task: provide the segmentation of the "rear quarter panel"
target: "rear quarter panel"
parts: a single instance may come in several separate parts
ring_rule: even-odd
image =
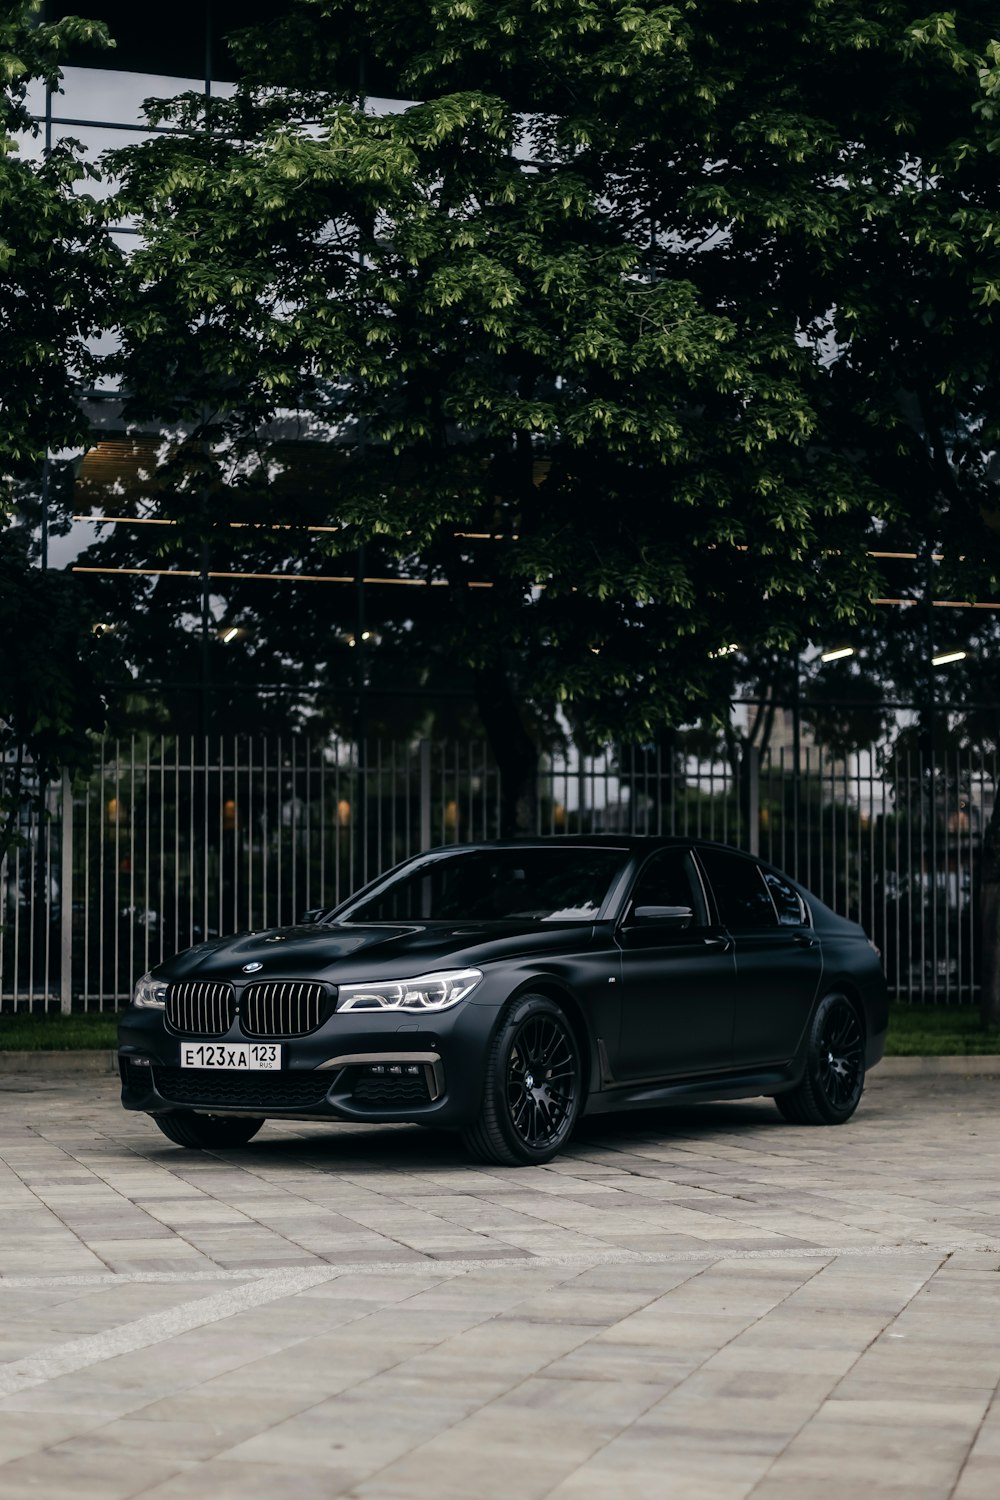
[[[888,995],[885,977],[880,958],[861,927],[831,912],[813,899],[811,903],[815,928],[822,942],[824,961],[822,994],[845,993],[858,1002],[864,1020],[866,1039],[866,1070],[872,1067],[883,1057],[888,1021]]]

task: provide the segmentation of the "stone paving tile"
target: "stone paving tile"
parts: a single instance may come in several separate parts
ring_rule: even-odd
[[[449,1500],[472,1494],[491,1500],[510,1494],[512,1482],[523,1497],[547,1496],[557,1483],[648,1408],[660,1392],[655,1385],[619,1382],[569,1383],[539,1378],[471,1414],[380,1471],[353,1490],[361,1498],[441,1495]]]
[[[292,1473],[282,1464],[237,1463],[227,1460],[213,1459],[159,1483],[152,1483],[142,1490],[143,1500],[239,1500],[297,1500],[329,1500],[348,1491],[352,1477],[348,1470],[339,1476],[329,1469],[306,1470],[300,1469]]]
[[[0,1411],[0,1467],[0,1475],[5,1475],[7,1465],[13,1460],[52,1448],[68,1438],[78,1437],[92,1428],[106,1425],[103,1415],[75,1414],[63,1411],[42,1413],[30,1413],[22,1411]]]
[[[73,1460],[94,1460],[131,1455],[135,1463],[144,1465],[149,1456],[168,1465],[179,1460],[186,1464],[201,1463],[252,1434],[255,1430],[253,1421],[236,1422],[225,1425],[191,1416],[181,1421],[151,1419],[144,1412],[93,1426],[61,1441],[51,1443],[51,1454]]]
[[[991,1168],[1000,1148],[1000,1078],[883,1081],[875,1075],[857,1117],[843,1132],[787,1127],[765,1101],[587,1121],[565,1156],[544,1169],[492,1170],[468,1164],[452,1137],[403,1127],[268,1125],[253,1146],[211,1156],[181,1152],[117,1106],[112,1078],[29,1080],[0,1093],[0,1490],[4,1497],[199,1500],[348,1496],[348,1500],[491,1500],[491,1496],[696,1500],[824,1500],[852,1489],[866,1500],[995,1500],[1000,1491],[1000,1202]],[[252,1290],[296,1267],[315,1268],[319,1282],[173,1334],[168,1320],[227,1288]],[[17,1389],[17,1370],[51,1358],[72,1368]],[[167,1320],[152,1347],[127,1342],[151,1315]],[[73,1350],[85,1346],[98,1354],[75,1369]]]
[[[154,1458],[138,1462],[134,1454],[112,1453],[82,1454],[67,1450],[64,1446],[18,1459],[4,1465],[2,1473],[4,1500],[37,1500],[41,1496],[73,1496],[75,1500],[127,1500],[146,1491],[150,1486],[188,1467],[190,1462],[179,1456],[165,1460]]]
[[[995,1500],[1000,1491],[1000,1457],[981,1456],[975,1450],[963,1470],[958,1484],[954,1492],[954,1500]]]

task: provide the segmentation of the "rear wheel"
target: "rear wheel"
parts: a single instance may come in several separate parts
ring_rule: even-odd
[[[582,1097],[581,1064],[575,1033],[563,1009],[545,996],[529,995],[516,1000],[501,1023],[490,1047],[480,1118],[462,1137],[467,1148],[479,1160],[502,1165],[542,1164],[552,1159],[565,1143],[578,1116]]]
[[[177,1110],[151,1117],[162,1133],[175,1144],[194,1149],[203,1149],[235,1147],[245,1144],[255,1136],[264,1123],[264,1118],[208,1115],[186,1110]]]
[[[785,1119],[798,1124],[840,1124],[851,1118],[859,1102],[864,1088],[864,1030],[855,1004],[843,994],[829,994],[820,1003],[812,1022],[804,1075],[794,1089],[775,1096],[775,1103]]]

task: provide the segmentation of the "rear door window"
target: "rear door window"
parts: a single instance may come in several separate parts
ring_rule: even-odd
[[[763,872],[763,878],[776,908],[779,924],[783,926],[801,926],[807,922],[805,903],[795,890],[783,877],[772,871]]]
[[[698,849],[698,859],[707,873],[722,924],[734,931],[778,927],[778,916],[760,867],[750,858],[723,850]]]

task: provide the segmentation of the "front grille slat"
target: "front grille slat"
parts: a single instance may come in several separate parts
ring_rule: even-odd
[[[335,993],[330,986],[310,981],[269,981],[249,985],[243,993],[240,1010],[241,1028],[246,1036],[272,1038],[305,1035],[318,1029],[333,1011]]]
[[[232,984],[202,981],[173,982],[168,988],[166,999],[166,1019],[171,1029],[182,1033],[203,1036],[223,1036],[230,1030],[235,1018],[235,993]]]

